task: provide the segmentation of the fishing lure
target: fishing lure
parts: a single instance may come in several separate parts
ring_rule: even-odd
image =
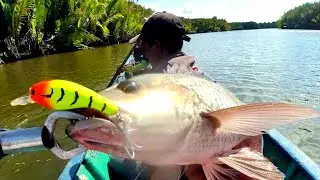
[[[50,80],[46,81],[42,81],[32,85],[29,91],[29,96],[32,100],[41,105],[49,109],[60,110],[66,110],[82,108],[91,108],[99,111],[109,116],[114,115],[118,112],[118,108],[116,104],[111,101],[109,101],[104,97],[96,92],[88,88],[73,82],[68,81],[64,80]]]
[[[68,110],[82,108],[91,108],[99,111],[108,116],[116,115],[118,111],[118,106],[111,101],[109,101],[104,97],[96,92],[88,88],[73,82],[68,81],[64,80],[50,80],[48,81],[42,81],[32,85],[29,91],[29,97],[35,102],[49,109],[60,110]],[[121,128],[119,124],[115,122],[115,124],[125,135],[128,144],[125,148],[130,157],[134,158],[134,147],[139,147],[132,142],[128,137],[126,127]]]

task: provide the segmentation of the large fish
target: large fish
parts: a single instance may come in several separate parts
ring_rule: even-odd
[[[102,96],[106,97],[119,108],[116,115],[79,121],[67,129],[68,135],[89,149],[100,151],[126,158],[130,158],[153,165],[165,166],[198,164],[202,166],[206,178],[210,180],[231,178],[235,179],[239,178],[239,173],[255,179],[283,179],[284,175],[261,153],[262,147],[261,134],[272,128],[303,119],[315,118],[320,116],[320,112],[310,108],[290,104],[276,103],[261,103],[245,105],[229,91],[219,84],[202,78],[189,75],[173,74],[149,74],[137,76],[100,92]],[[130,149],[132,153],[128,153],[127,149]]]

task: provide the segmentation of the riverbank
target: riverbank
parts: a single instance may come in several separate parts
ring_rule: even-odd
[[[93,1],[89,3],[84,3],[88,0],[77,0],[73,1],[67,0],[36,0],[12,1],[0,0],[0,64],[9,63],[51,54],[56,54],[122,43],[127,42],[139,32],[143,25],[145,17],[149,17],[155,11],[128,0],[109,0]],[[259,23],[251,21],[249,22],[228,22],[227,20],[215,17],[209,18],[181,18],[187,32],[191,34],[237,30],[276,28],[291,29],[320,29],[320,15],[319,17],[320,2],[307,3],[292,9],[287,12],[276,22],[269,22]]]
[[[47,1],[43,0],[9,1],[4,0],[0,0],[0,60],[6,63],[14,62],[46,55],[70,52],[95,47],[117,44],[127,42],[140,31],[145,21],[144,18],[149,16],[154,13],[154,10],[141,6],[133,1],[125,0],[105,0],[88,2],[87,0],[77,0],[73,1],[65,0],[51,0]],[[192,19],[180,17],[188,33],[196,33],[217,32],[234,30],[235,28],[243,30],[247,29],[260,28],[260,25],[254,22],[249,22],[237,23],[237,27],[232,23],[227,22],[227,20],[215,17],[209,18],[194,18]]]
[[[130,38],[124,39],[120,41],[111,43],[101,42],[97,42],[91,43],[84,47],[80,48],[75,47],[71,47],[59,48],[59,50],[56,50],[52,45],[48,44],[43,44],[43,46],[50,47],[50,51],[46,50],[47,51],[40,53],[42,54],[36,53],[31,53],[33,52],[27,53],[21,53],[19,54],[19,58],[13,58],[12,55],[10,56],[5,52],[1,52],[0,55],[0,65],[17,62],[18,61],[26,60],[43,56],[56,54],[60,54],[64,53],[71,52],[79,51],[87,49],[93,49],[99,47],[111,46],[114,45],[119,44],[128,43],[131,37]],[[241,29],[225,30],[223,31],[219,30],[215,31],[199,32],[189,32],[186,34],[194,34],[211,33],[215,32],[234,31],[248,30],[261,29],[267,29],[265,28],[250,28],[248,29]],[[41,48],[42,50],[45,48]]]
[[[4,0],[0,0],[0,49],[1,59],[7,63],[30,58],[51,54],[75,51],[92,47],[102,46],[116,44],[127,41],[138,33],[144,22],[144,17],[148,17],[154,12],[152,9],[146,8],[132,1],[126,0],[105,0],[97,1],[77,0],[73,1],[65,0],[51,0],[47,1],[43,0],[9,1]]]
[[[71,52],[80,51],[88,49],[92,49],[100,47],[110,46],[118,44],[127,43],[130,39],[131,38],[127,39],[126,39],[115,42],[110,43],[110,41],[108,42],[94,42],[81,47],[80,48],[76,47],[59,47],[58,50],[53,46],[49,43],[43,43],[41,47],[39,48],[43,51],[39,52],[35,51],[32,48],[30,52],[20,53],[16,52],[15,56],[11,50],[11,52],[7,50],[7,51],[0,52],[0,65],[17,62],[18,61],[28,60],[34,58],[50,55],[66,53]],[[0,47],[3,42],[0,41]],[[6,46],[2,44],[2,47]]]
[[[316,2],[305,3],[302,5],[296,7],[288,11],[282,16],[278,22],[278,26],[283,29],[303,29],[320,30],[320,1]]]

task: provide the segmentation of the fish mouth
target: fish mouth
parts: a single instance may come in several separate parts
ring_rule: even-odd
[[[73,122],[72,124],[68,125],[65,131],[70,138],[84,146],[88,149],[117,155],[123,157],[127,157],[127,154],[125,150],[126,140],[122,130],[117,126],[106,116],[100,112],[93,109],[85,108],[87,109],[76,109],[72,110],[72,111],[85,116],[88,119]]]

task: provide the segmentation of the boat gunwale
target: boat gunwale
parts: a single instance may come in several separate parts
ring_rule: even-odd
[[[306,174],[310,176],[310,178],[318,180],[320,179],[320,169],[318,165],[312,160],[300,149],[295,145],[287,138],[277,130],[276,129],[272,129],[268,131],[266,135],[272,139],[281,149],[278,150],[281,151],[291,158],[293,162],[290,163],[293,164],[291,163],[298,165]]]

